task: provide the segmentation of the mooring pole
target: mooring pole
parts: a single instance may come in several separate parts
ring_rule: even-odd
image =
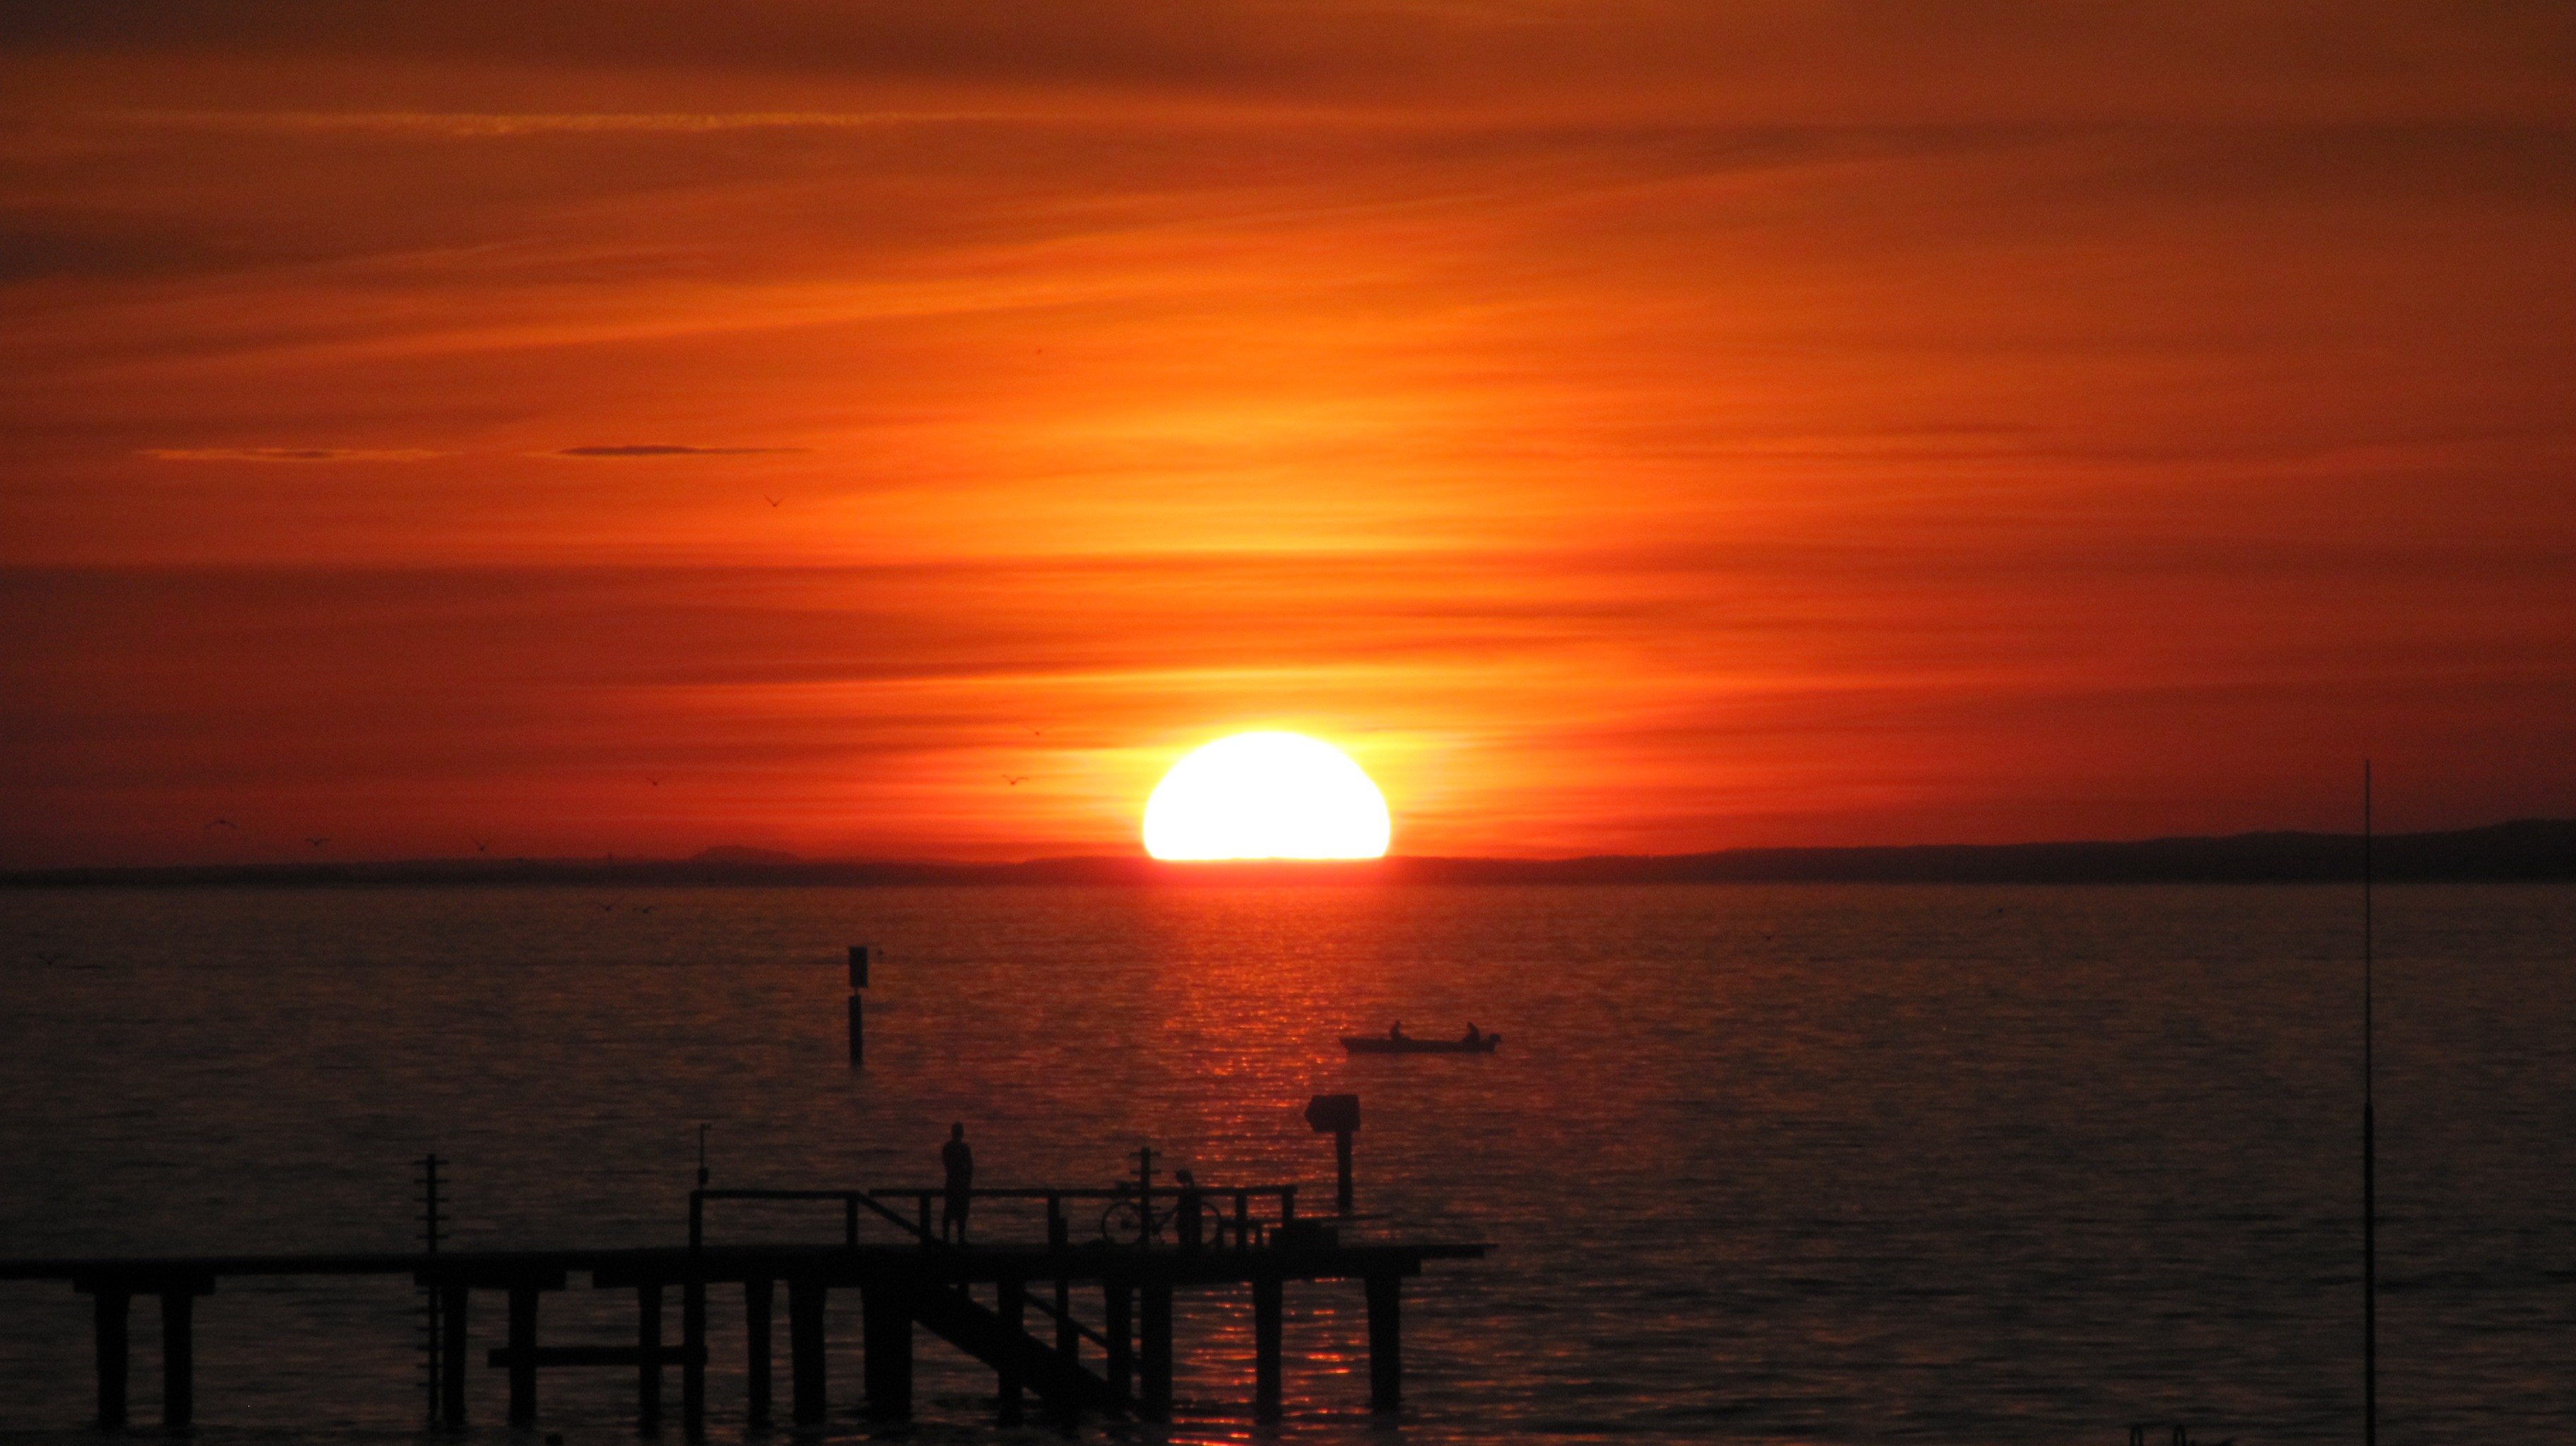
[[[869,946],[853,944],[848,951],[849,984],[851,990],[847,1002],[848,1054],[850,1066],[861,1067],[864,1061],[863,1006],[861,991],[868,985],[869,965]]]
[[[2363,1153],[2365,1304],[2365,1446],[2376,1446],[2375,1204],[2375,1133],[2372,1044],[2373,981],[2372,852],[2373,833],[2371,761],[2365,758],[2363,784],[2364,1021],[2363,1082]]]

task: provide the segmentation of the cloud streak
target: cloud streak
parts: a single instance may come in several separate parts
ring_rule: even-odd
[[[371,449],[324,447],[214,447],[206,448],[142,448],[139,454],[164,462],[240,462],[301,464],[320,463],[396,463],[426,461],[449,454],[430,449]]]
[[[591,459],[625,459],[716,456],[791,455],[807,449],[776,447],[711,447],[668,444],[611,444],[577,446],[558,449],[548,454],[552,456]]]

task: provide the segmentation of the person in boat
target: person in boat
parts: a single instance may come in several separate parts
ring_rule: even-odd
[[[1404,1032],[1400,1019],[1391,1024],[1388,1037],[1393,1041],[1401,1042],[1409,1038]]]
[[[968,1218],[972,1196],[973,1157],[971,1148],[964,1139],[962,1123],[952,1124],[951,1138],[942,1146],[940,1153],[945,1176],[941,1225],[941,1239],[948,1240],[953,1227],[956,1244],[966,1244]]]
[[[1475,1024],[1471,1020],[1467,1026],[1463,1041],[1471,1047],[1480,1044],[1483,1037]]]

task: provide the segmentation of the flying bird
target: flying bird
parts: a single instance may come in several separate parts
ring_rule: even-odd
[[[318,849],[330,842],[328,837],[307,836],[306,841],[313,847]]]
[[[478,854],[488,853],[489,841],[469,836],[474,843]]]
[[[649,785],[656,787],[660,786],[661,781],[659,778],[647,775],[645,778]]]
[[[1023,775],[1003,775],[1008,785],[1016,786],[1031,776]]]
[[[622,895],[606,904],[600,906],[604,913],[612,911],[628,896]]]
[[[217,827],[222,827],[238,830],[239,826],[227,818],[219,817],[207,823],[204,827],[209,829]]]
[[[770,497],[766,494],[762,494],[765,500],[773,509],[777,508],[781,505],[782,499]]]
[[[51,966],[59,962],[63,956],[58,953],[38,951],[34,954],[41,964]]]

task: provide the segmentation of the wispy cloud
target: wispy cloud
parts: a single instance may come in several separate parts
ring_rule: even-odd
[[[1045,117],[1026,110],[723,112],[557,112],[150,110],[122,110],[102,113],[98,119],[118,125],[219,132],[282,133],[366,132],[466,138],[554,134],[653,134],[796,130],[865,130],[904,126],[1040,119]]]
[[[140,455],[164,461],[196,462],[203,461],[235,461],[281,463],[416,462],[452,454],[429,449],[356,449],[317,447],[236,447],[214,448],[141,449]]]
[[[591,459],[662,458],[667,457],[773,455],[800,453],[808,449],[779,447],[706,447],[670,444],[580,445],[561,449],[546,455]]]

